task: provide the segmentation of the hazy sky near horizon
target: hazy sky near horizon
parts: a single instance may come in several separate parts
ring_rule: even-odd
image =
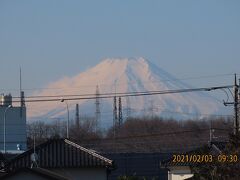
[[[22,67],[23,88],[29,89],[42,87],[65,76],[73,76],[97,64],[104,58],[127,57],[143,57],[170,73],[179,78],[207,76],[238,73],[240,76],[240,0],[203,0],[199,1],[189,0],[135,0],[129,1],[99,0],[70,0],[43,0],[39,1],[23,0],[0,0],[0,76],[1,92],[12,92],[19,88],[19,67]],[[199,81],[195,80],[195,86],[210,82],[208,78]],[[219,76],[218,79],[210,79],[215,86],[225,76]]]

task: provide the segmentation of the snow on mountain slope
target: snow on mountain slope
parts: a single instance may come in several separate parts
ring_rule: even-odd
[[[94,67],[73,77],[66,77],[50,84],[43,90],[34,93],[34,95],[46,96],[50,95],[77,94],[95,94],[97,84],[99,87],[100,93],[120,92],[122,93],[131,92],[169,90],[184,89],[191,88],[190,86],[178,80],[168,73],[153,64],[144,58],[122,58],[120,59],[106,59]],[[182,93],[162,95],[145,96],[131,97],[122,99],[123,103],[123,115],[125,116],[127,110],[132,116],[143,115],[159,115],[180,118],[186,118],[190,114],[197,116],[203,114],[213,114],[218,112],[221,107],[221,103],[217,102],[206,93],[197,92],[191,93]],[[59,102],[45,102],[43,103],[33,103],[29,104],[28,113],[29,118],[40,117],[45,118],[62,117],[66,117],[66,104]],[[81,115],[94,116],[95,110],[95,100],[81,100],[79,101],[68,101],[70,111],[71,119],[74,119],[75,109],[75,104],[78,103],[80,107],[80,111]],[[112,113],[113,99],[101,99],[100,103],[102,124],[112,125]]]

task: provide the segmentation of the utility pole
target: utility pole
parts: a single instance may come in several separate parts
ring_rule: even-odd
[[[238,91],[238,101],[236,102],[238,102],[237,106],[237,110],[238,122],[238,131],[240,131],[239,123],[240,117],[240,80],[239,78]]]
[[[237,78],[235,73],[234,88],[234,114],[235,112],[234,121],[234,134],[236,134],[236,136],[239,132],[239,122],[238,117],[239,119],[238,110],[238,104],[239,106],[238,95],[239,95],[238,92],[239,88],[238,90],[239,86],[237,84]]]
[[[236,136],[239,132],[239,108],[240,100],[239,96],[240,98],[239,91],[239,85],[237,83],[237,77],[235,73],[234,76],[234,81],[233,92],[232,94],[234,102],[224,102],[224,104],[225,106],[232,105],[234,106],[234,119],[233,126],[234,124],[233,132]],[[239,78],[239,82],[240,84],[240,80]]]

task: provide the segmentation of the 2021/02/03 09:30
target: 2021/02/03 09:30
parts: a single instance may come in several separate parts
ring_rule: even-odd
[[[207,154],[204,155],[200,154],[174,154],[172,157],[172,162],[175,163],[210,163],[214,162],[225,163],[237,163],[239,160],[238,155],[228,155],[222,154],[215,156],[214,156],[210,154],[209,155]]]

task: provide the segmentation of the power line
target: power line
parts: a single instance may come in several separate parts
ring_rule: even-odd
[[[151,137],[158,136],[176,135],[187,133],[193,133],[195,132],[196,134],[196,130],[186,130],[184,131],[179,131],[171,132],[161,133],[145,134],[130,136],[125,136],[115,137],[115,139],[122,139],[137,138]],[[228,129],[214,128],[213,129],[221,131],[229,131]],[[209,131],[209,128],[204,128],[206,129],[197,129],[197,131]],[[109,139],[111,139],[110,137]]]
[[[127,139],[128,140],[138,138],[146,138],[151,137],[166,136],[179,135],[189,133],[196,133],[196,131],[199,132],[203,132],[207,131],[208,133],[209,129],[210,128],[201,128],[203,129],[192,130],[176,131],[168,132],[158,133],[142,134],[137,135],[121,136],[116,136],[114,139],[113,137],[109,138],[104,138],[101,140],[123,140]],[[231,128],[227,129],[219,128],[211,128],[217,131],[229,132],[229,131],[234,128]],[[90,140],[94,141],[95,140],[99,140],[99,138],[90,138],[85,140]]]
[[[232,88],[233,86],[234,85],[229,85],[227,86],[222,86],[208,87],[198,88],[182,89],[174,90],[156,91],[149,91],[135,92],[117,93],[109,93],[99,94],[99,98],[113,98],[116,96],[123,97],[140,96],[159,95],[167,94],[184,93],[190,92],[205,91],[210,91],[220,89]],[[35,102],[54,101],[61,101],[63,96],[68,97],[63,99],[70,101],[73,100],[85,100],[96,99],[96,95],[94,94],[83,94],[79,95],[63,95],[53,96],[59,98],[39,99],[28,99],[30,98],[34,98],[33,96],[31,97],[32,96],[25,97],[27,103],[28,102]],[[12,102],[19,102],[19,100],[16,100]],[[72,98],[70,97],[75,96]]]
[[[186,115],[196,116],[196,113],[191,113],[185,112],[175,111],[168,109],[156,107],[152,109],[154,110],[152,111],[157,112],[159,110],[165,111],[170,113],[174,113]],[[209,114],[201,113],[197,113],[197,115],[208,116],[212,116],[227,117],[233,117],[233,115],[227,114]],[[146,110],[144,109],[137,109],[131,108],[131,111],[134,111],[131,113],[136,112],[142,112]],[[112,111],[104,111],[100,113],[103,114],[109,114],[109,116],[112,116]],[[123,111],[127,111],[125,112],[129,111],[127,109],[123,109]],[[86,114],[84,115],[93,115],[90,113]]]
[[[185,80],[203,79],[216,78],[216,77],[231,76],[235,74],[233,73],[226,73],[224,74],[219,74],[211,75],[201,76],[185,77],[181,78],[167,79],[162,79],[158,81],[143,81],[142,83],[146,84],[149,83],[156,83],[167,82],[171,82]],[[48,90],[71,89],[77,89],[85,87],[94,87],[97,85],[86,85],[82,84],[81,86],[77,86],[73,87],[73,86],[65,88],[66,87],[52,88],[43,88],[39,87],[33,88],[27,88],[21,89],[25,91],[41,90],[45,90],[50,89]],[[0,89],[0,91],[19,91],[19,89],[15,89],[11,88],[12,89]],[[130,81],[132,82],[122,83],[118,83],[118,85],[129,84],[133,84],[138,82],[135,81]],[[98,84],[101,86],[113,86],[110,84]],[[238,73],[237,75],[239,75]]]

